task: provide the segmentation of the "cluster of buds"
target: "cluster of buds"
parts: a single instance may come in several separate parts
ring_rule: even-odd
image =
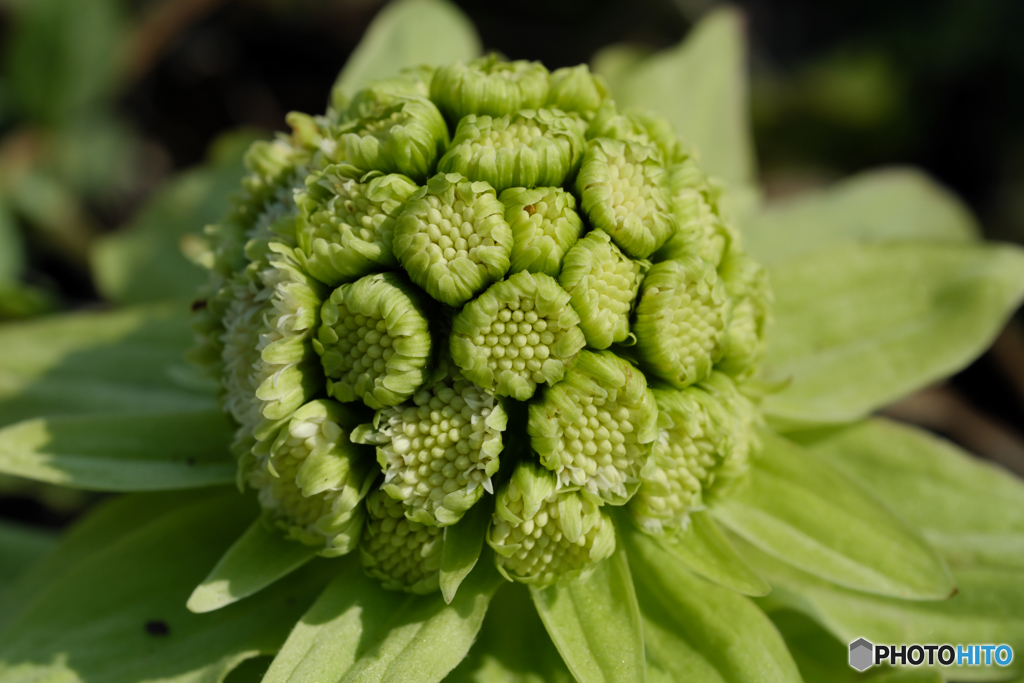
[[[603,82],[584,66],[549,71],[540,64],[489,57],[436,68],[420,67],[368,85],[350,99],[337,91],[325,116],[288,115],[293,133],[252,147],[242,193],[224,222],[208,228],[210,281],[197,304],[195,357],[220,380],[222,402],[235,424],[240,484],[256,488],[267,518],[290,537],[333,557],[358,548],[364,568],[389,588],[418,592],[437,590],[446,529],[481,504],[493,515],[486,539],[501,572],[510,579],[543,586],[586,569],[614,551],[615,528],[606,506],[621,506],[641,529],[654,535],[685,526],[689,515],[741,479],[757,446],[758,409],[748,387],[762,354],[771,296],[764,271],[746,255],[724,208],[722,189],[702,173],[696,158],[658,116],[618,109]]]

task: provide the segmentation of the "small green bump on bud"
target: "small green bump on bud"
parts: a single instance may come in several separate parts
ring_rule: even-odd
[[[427,379],[433,348],[426,310],[419,294],[399,273],[390,272],[367,276],[353,283],[340,286],[323,305],[321,325],[313,344],[322,361],[329,393],[342,402],[361,400],[368,406],[375,409],[396,405],[409,398]]]
[[[669,183],[671,190],[673,212],[679,226],[655,255],[654,260],[678,259],[690,255],[698,256],[716,267],[728,251],[735,246],[738,236],[724,219],[720,210],[718,198],[719,190],[706,179],[695,159],[691,157],[669,168]]]
[[[623,113],[618,112],[614,101],[606,99],[588,126],[587,139],[608,138],[655,148],[659,151],[659,161],[665,166],[685,157],[685,152],[670,123],[662,118],[641,110],[633,110]]]
[[[455,122],[470,114],[500,116],[524,109],[536,109],[544,106],[549,90],[549,72],[540,62],[517,61],[506,62],[493,54],[466,62],[458,62],[439,68],[435,73],[430,88],[431,98],[450,121]]]
[[[559,280],[560,285],[570,294],[573,307],[582,319],[580,325],[589,346],[598,349],[606,349],[613,343],[625,341],[630,336],[629,317],[643,277],[650,266],[649,262],[630,259],[615,245],[603,230],[595,229],[580,240],[566,254]]]
[[[731,251],[723,260],[719,273],[733,302],[731,319],[722,341],[722,357],[715,368],[739,381],[747,380],[755,374],[765,351],[765,334],[769,321],[769,314],[772,298],[766,270],[743,252]]]
[[[586,144],[580,125],[577,120],[557,110],[529,109],[498,117],[469,115],[460,120],[452,143],[437,165],[442,172],[457,172],[473,180],[487,181],[498,191],[513,187],[560,186],[578,169]]]
[[[359,546],[361,563],[367,575],[380,581],[386,590],[399,590],[419,594],[427,594],[439,590],[441,558],[443,546],[444,530],[407,519],[403,503],[392,498],[379,488],[366,498],[368,520]]]
[[[570,305],[570,297],[551,276],[523,271],[493,285],[479,297],[466,305],[454,318],[450,346],[452,358],[467,378],[489,392],[523,401],[534,395],[538,384],[553,384],[562,379],[566,371],[574,365],[586,341],[578,326],[579,317]]]
[[[604,230],[624,252],[634,258],[646,258],[655,252],[676,229],[677,223],[671,212],[667,173],[658,160],[656,148],[599,137],[591,142],[576,180],[577,193],[581,198],[582,209],[594,227]]]
[[[396,97],[392,102],[374,109],[371,113],[358,119],[341,124],[336,131],[336,147],[327,153],[334,161],[346,161],[363,170],[403,174],[418,182],[423,182],[430,174],[438,158],[443,152],[449,140],[447,126],[442,116],[433,103],[423,97]]]
[[[576,200],[572,194],[556,187],[540,187],[532,189],[520,188],[508,188],[499,197],[505,207],[505,218],[511,229],[514,241],[511,253],[511,272],[529,271],[557,277],[562,267],[562,260],[569,248],[577,242],[583,229],[582,221],[576,210]]]
[[[455,523],[478,501],[485,491],[492,493],[491,477],[497,472],[507,416],[500,402],[466,379],[453,365],[444,379],[417,392],[411,401],[379,411],[372,425],[363,425],[354,432],[353,441],[377,445],[377,456],[386,476],[382,489],[392,497],[405,503],[406,518],[432,526],[448,526]]]
[[[393,251],[411,279],[435,299],[450,306],[462,305],[493,282],[501,279],[508,270],[513,241],[511,231],[504,217],[504,205],[498,200],[494,189],[486,181],[471,182],[460,174],[436,174],[409,199],[394,228]]]
[[[728,318],[730,299],[713,266],[693,256],[677,260],[666,261],[653,265],[644,279],[636,309],[633,330],[637,340],[636,349],[644,369],[678,388],[684,388],[707,377],[721,354],[720,341]]]
[[[347,103],[341,102],[344,106],[336,108],[338,112],[343,112],[347,120],[355,120],[369,116],[403,97],[412,97],[429,98],[429,85],[433,75],[434,67],[423,66],[402,69],[397,76],[371,81]]]
[[[349,164],[336,164],[306,177],[304,189],[299,191],[295,199],[300,209],[296,231],[305,267],[310,274],[331,287],[356,279],[377,270],[397,267],[398,262],[392,251],[394,225],[405,203],[419,188],[410,179],[398,174],[385,175],[377,171],[366,173]]]
[[[571,577],[611,555],[615,547],[615,532],[612,520],[601,511],[597,504],[576,491],[557,491],[555,474],[529,462],[521,462],[510,480],[498,494],[496,509],[487,536],[487,543],[495,550],[495,561],[499,570],[506,578],[539,587],[551,585],[563,577]]]
[[[646,465],[652,444],[657,435],[657,409],[654,398],[643,374],[629,363],[608,351],[594,352],[583,350],[575,366],[562,381],[544,390],[541,400],[530,404],[528,428],[532,446],[539,456],[543,465],[557,474],[559,488],[578,488],[604,502],[616,505],[624,504],[639,486],[641,469]]]
[[[329,558],[346,554],[357,545],[365,514],[360,504],[373,482],[375,469],[363,449],[350,441],[347,430],[357,418],[347,409],[334,401],[324,399],[310,402],[298,409],[249,476],[249,483],[259,491],[259,501],[273,523],[286,531],[288,537],[311,546],[322,546],[319,554]]]
[[[573,112],[588,117],[598,110],[608,95],[608,87],[600,76],[592,74],[586,64],[573,67],[564,67],[551,72],[550,85],[546,107],[556,108],[566,112]]]

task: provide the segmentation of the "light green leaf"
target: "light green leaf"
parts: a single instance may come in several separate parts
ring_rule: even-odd
[[[948,442],[916,428],[881,419],[873,419],[809,444],[810,449],[860,481],[902,517],[920,529],[932,545],[942,553],[953,566],[978,565],[1024,569],[1024,482],[996,465],[979,460]]]
[[[0,521],[0,593],[14,579],[54,547],[56,543],[56,535],[49,531],[4,521]],[[0,605],[4,602],[0,598]]]
[[[638,604],[625,550],[619,546],[612,556],[597,564],[592,571],[543,589],[530,587],[534,603],[548,633],[573,675],[582,683],[605,681],[620,683],[646,681],[643,632]]]
[[[187,307],[161,305],[116,311],[66,314],[0,327],[0,425],[45,415],[125,412],[129,413],[172,412],[216,408],[213,396],[203,396],[184,389],[174,379],[172,369],[183,365],[182,353],[194,342],[187,320]]]
[[[441,590],[446,602],[450,603],[456,594],[458,588],[475,566],[479,558],[491,516],[491,508],[483,504],[477,504],[471,508],[459,522],[445,529],[440,572],[440,582]]]
[[[98,289],[108,299],[124,304],[177,299],[187,301],[194,299],[198,288],[207,279],[206,271],[186,258],[182,249],[189,247],[187,239],[198,240],[204,226],[220,220],[229,210],[229,196],[238,190],[244,171],[242,157],[254,135],[243,132],[221,138],[216,144],[208,162],[202,166],[179,174],[163,184],[125,229],[96,240],[90,256]]]
[[[365,576],[357,559],[351,557],[333,564],[341,569],[336,579],[295,626],[264,679],[264,683],[319,681],[357,682],[404,681],[428,682],[441,680],[465,657],[481,625],[491,597],[502,581],[491,561],[469,577],[451,604],[447,606],[440,594],[417,596],[381,588],[379,582]]]
[[[676,559],[651,539],[640,532],[630,532],[625,538],[635,578],[636,589],[644,619],[643,628],[651,680],[684,681],[699,681],[711,683],[800,683],[799,674],[781,638],[768,619],[749,598],[701,579],[680,566]]]
[[[750,185],[755,180],[755,164],[747,95],[746,52],[742,18],[738,10],[722,9],[711,13],[694,27],[685,41],[674,47],[645,59],[635,60],[635,55],[614,46],[611,57],[599,53],[594,60],[594,66],[607,77],[614,97],[620,106],[636,106],[653,110],[668,119],[684,142],[697,148],[704,171],[735,185]]]
[[[480,43],[472,23],[456,6],[444,0],[395,0],[386,6],[375,19],[339,75],[334,87],[350,97],[371,80],[395,76],[401,68],[423,65],[440,65],[476,57],[481,51]]]
[[[81,489],[113,491],[136,491],[199,487],[234,482],[236,466],[228,452],[232,431],[225,415],[216,409],[155,415],[135,415],[50,417],[28,420],[0,429],[0,473],[18,476]]]
[[[285,538],[281,531],[271,526],[263,519],[257,519],[225,553],[202,583],[197,586],[188,600],[187,606],[192,612],[203,613],[219,609],[256,593],[298,569],[316,556],[316,548]]]
[[[100,514],[115,527],[108,532],[98,525],[68,541],[80,545],[83,535],[104,538],[105,542],[63,554],[61,547],[49,560],[49,580],[36,590],[23,612],[0,634],[0,682],[39,680],[70,682],[102,680],[106,683],[134,683],[138,681],[217,681],[242,660],[278,649],[290,626],[310,604],[333,571],[329,562],[315,563],[254,598],[208,615],[194,615],[184,608],[190,590],[231,541],[250,522],[256,507],[229,488],[198,495],[179,497],[176,505],[168,505],[169,496],[157,501],[158,512],[127,521],[124,516],[143,509],[154,496],[124,498],[113,502]],[[51,564],[60,555],[71,562],[55,570]]]
[[[954,587],[946,565],[916,531],[891,512],[857,483],[819,457],[773,434],[764,434],[764,453],[755,462],[749,485],[711,509],[715,517],[751,543],[793,565],[839,584],[860,590],[909,599],[945,599],[953,593]]]
[[[764,265],[780,263],[801,255],[844,244],[887,242],[910,240],[949,242],[966,242],[978,239],[980,228],[975,218],[961,200],[926,174],[916,169],[896,167],[869,171],[851,177],[823,190],[806,192],[769,205],[744,226],[745,247]]]
[[[878,245],[847,245],[818,253],[769,269],[776,301],[765,366],[766,377],[792,380],[788,387],[765,400],[765,410],[783,425],[850,422],[968,364],[991,343],[1024,294],[1024,250],[1010,245],[906,243]]]
[[[476,642],[465,660],[445,679],[446,683],[573,683],[574,679],[548,635],[533,605],[525,585],[515,582],[504,585],[498,590],[491,602]]]
[[[703,511],[691,514],[689,527],[684,531],[661,537],[653,537],[660,545],[695,573],[715,583],[747,595],[758,596],[766,595],[770,590],[768,583],[753,570],[733,546],[708,512]]]

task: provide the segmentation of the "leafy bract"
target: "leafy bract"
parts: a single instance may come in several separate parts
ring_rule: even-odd
[[[446,602],[450,603],[456,594],[459,586],[475,566],[480,556],[483,543],[491,517],[491,507],[484,503],[472,507],[459,522],[445,529],[440,572],[440,587]]]
[[[203,613],[219,609],[251,595],[298,569],[316,556],[316,549],[286,538],[281,531],[273,527],[265,520],[258,518],[239,538],[220,559],[217,564],[189,598],[187,606],[192,612]]]
[[[765,434],[763,455],[755,461],[749,485],[711,509],[717,519],[758,547],[795,566],[839,584],[860,590],[909,599],[945,599],[953,593],[954,587],[945,563],[917,533],[857,483],[819,457],[775,435]]]
[[[797,669],[781,638],[768,619],[751,600],[729,589],[715,585],[690,573],[652,539],[639,532],[631,532],[625,535],[643,620],[649,680],[683,681],[692,680],[719,683],[799,683],[800,679]]]
[[[332,563],[338,576],[295,626],[264,678],[264,683],[315,681],[361,682],[396,681],[439,681],[465,657],[477,634],[492,595],[502,581],[492,563],[487,561],[463,583],[451,604],[446,604],[440,594],[415,595],[383,589],[377,580],[367,577],[355,557]]]
[[[225,415],[216,409],[150,415],[92,415],[42,418],[27,420],[0,429],[0,472],[80,489],[114,491],[137,491],[200,487],[234,481],[236,466],[228,453],[232,430]]]
[[[639,107],[652,110],[668,119],[682,140],[696,148],[704,171],[737,186],[752,184],[755,174],[753,145],[747,98],[746,58],[741,16],[737,10],[727,9],[712,12],[693,28],[686,40],[674,47],[644,59],[637,59],[635,54],[614,46],[607,57],[600,53],[594,59],[594,67],[607,78],[617,104],[623,107]]]
[[[989,345],[1024,295],[1024,250],[1009,245],[910,243],[893,244],[837,246],[769,269],[776,301],[764,372],[767,377],[792,380],[784,390],[765,399],[765,411],[783,425],[850,422],[966,365]]]
[[[823,190],[805,192],[769,205],[748,223],[743,225],[744,245],[752,256],[765,265],[780,263],[799,256],[841,244],[890,242],[912,240],[951,242],[965,242],[977,239],[981,229],[967,207],[954,194],[920,171],[910,168],[884,168],[855,175]]]
[[[126,682],[145,681],[217,681],[242,659],[274,651],[332,573],[327,562],[313,564],[255,598],[208,615],[193,615],[184,606],[189,593],[207,569],[255,514],[254,506],[232,489],[217,489],[202,494],[134,496],[115,500],[96,513],[97,521],[86,520],[39,568],[48,580],[38,584],[30,574],[23,589],[30,594],[16,618],[0,633],[0,681],[44,680]]]
[[[573,675],[582,683],[605,681],[616,682],[645,681],[644,644],[640,613],[625,551],[621,546],[612,555],[581,575],[564,579],[546,588],[531,588],[534,603],[548,633]]]
[[[371,25],[339,75],[334,88],[350,97],[371,80],[393,77],[403,68],[430,65],[436,66],[477,57],[481,50],[479,40],[471,22],[457,7],[445,0],[399,0],[384,7]]]

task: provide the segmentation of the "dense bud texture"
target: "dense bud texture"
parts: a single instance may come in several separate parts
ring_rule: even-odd
[[[364,569],[389,589],[426,593],[451,584],[440,566],[446,536],[463,553],[474,525],[490,518],[487,552],[507,578],[542,586],[579,574],[614,551],[616,532],[608,506],[624,506],[623,519],[654,535],[685,526],[689,515],[741,481],[758,446],[759,411],[754,388],[770,317],[771,294],[765,271],[744,253],[739,233],[723,209],[723,191],[664,120],[648,112],[618,109],[604,82],[583,65],[550,72],[537,62],[505,62],[494,55],[459,63],[411,68],[350,93],[336,86],[327,115],[288,114],[292,134],[254,145],[245,159],[250,170],[227,218],[208,229],[210,279],[195,306],[196,347],[190,355],[219,381],[221,402],[234,422],[240,484],[255,488],[269,524],[328,557],[358,549]]]

